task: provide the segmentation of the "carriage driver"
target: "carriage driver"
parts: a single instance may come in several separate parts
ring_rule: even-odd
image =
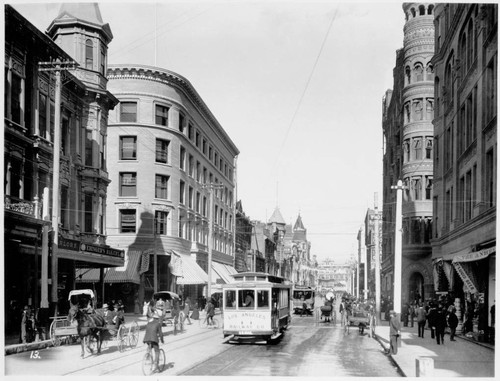
[[[160,351],[158,342],[164,343],[163,335],[161,327],[161,320],[163,316],[163,310],[159,308],[156,308],[153,314],[148,314],[148,322],[146,326],[143,342],[148,345],[148,353],[153,348],[155,352],[155,360],[153,372],[159,371],[159,359]]]

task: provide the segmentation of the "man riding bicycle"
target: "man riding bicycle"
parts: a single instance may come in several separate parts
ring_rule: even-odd
[[[143,341],[145,343],[148,345],[148,352],[151,353],[151,348],[154,348],[155,356],[153,372],[159,371],[159,359],[160,355],[159,340],[163,345],[164,343],[163,335],[161,327],[161,319],[163,315],[163,311],[160,309],[155,309],[153,313],[151,308],[148,312],[147,316],[148,318],[148,322],[146,326],[145,335]]]

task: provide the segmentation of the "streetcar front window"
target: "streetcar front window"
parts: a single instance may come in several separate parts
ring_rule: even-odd
[[[269,291],[267,290],[257,290],[257,307],[259,308],[263,308],[268,309],[269,307]]]
[[[234,290],[226,290],[225,293],[225,303],[224,307],[227,308],[235,308],[236,306],[236,291]]]
[[[251,289],[243,289],[238,291],[238,307],[241,308],[245,308],[254,309],[255,303],[255,290]]]

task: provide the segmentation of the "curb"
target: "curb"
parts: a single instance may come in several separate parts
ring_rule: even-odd
[[[394,358],[392,354],[390,352],[390,347],[386,347],[385,343],[378,334],[375,333],[375,338],[379,343],[384,350],[386,355],[389,357],[393,365],[397,368],[399,373],[404,377],[407,377],[406,373],[403,370]]]

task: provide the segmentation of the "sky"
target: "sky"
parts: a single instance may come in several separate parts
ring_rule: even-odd
[[[240,151],[237,161],[237,199],[241,200],[245,214],[253,220],[268,221],[277,206],[288,224],[294,224],[300,213],[311,247],[311,253],[320,260],[328,257],[342,264],[358,252],[357,236],[369,208],[373,208],[377,192],[379,210],[383,207],[382,188],[383,133],[382,128],[382,99],[386,91],[392,88],[396,51],[403,46],[404,15],[401,2],[349,2],[297,0],[293,1],[198,1],[118,2],[106,0],[99,2],[103,22],[109,23],[114,37],[109,46],[108,64],[145,64],[173,71],[188,79]],[[45,31],[59,11],[60,3],[35,2],[25,3],[9,2],[38,29]]]

